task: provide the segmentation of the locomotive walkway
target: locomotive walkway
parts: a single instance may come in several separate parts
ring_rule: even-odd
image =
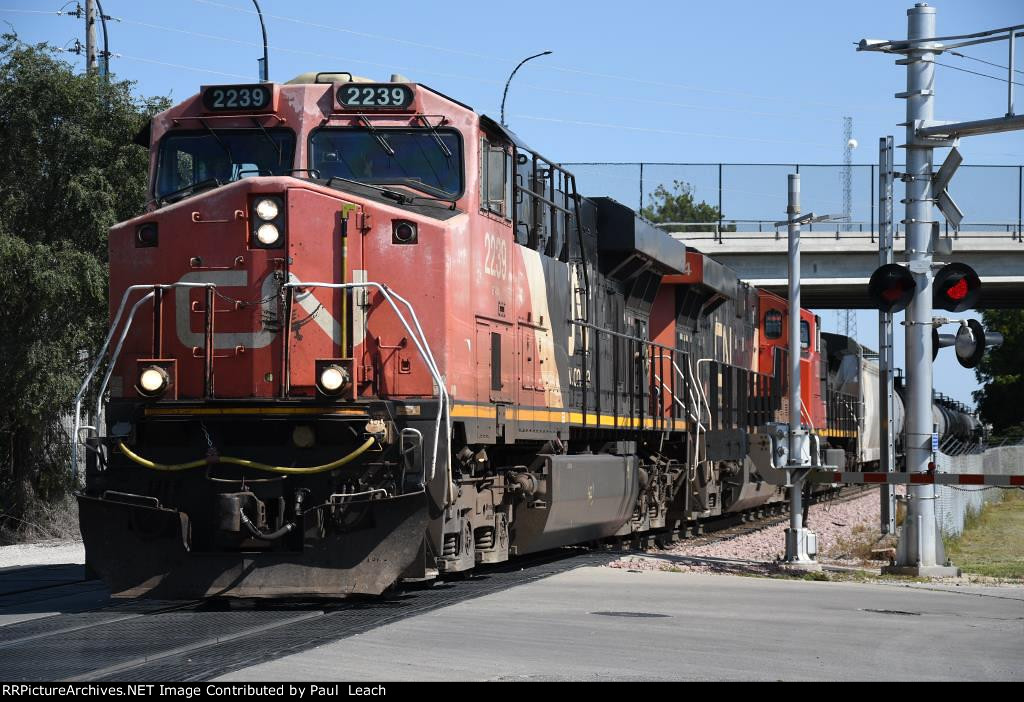
[[[813,230],[801,232],[801,294],[804,305],[816,309],[869,309],[873,307],[867,296],[867,281],[879,264],[877,232],[836,232],[834,228],[830,231]],[[982,280],[982,307],[1019,307],[1024,296],[1024,237],[1015,232],[965,231],[952,240],[953,254],[935,257],[942,262],[960,261],[974,268]],[[787,240],[785,232],[691,232],[673,234],[690,246],[712,257],[735,271],[741,279],[785,296],[787,288]],[[903,260],[906,239],[902,236],[895,241],[895,261]]]

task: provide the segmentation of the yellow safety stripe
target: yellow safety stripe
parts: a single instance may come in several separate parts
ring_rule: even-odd
[[[856,438],[858,435],[858,431],[854,430],[824,429],[819,432],[821,436],[837,438]]]
[[[594,427],[619,428],[642,428],[655,430],[686,431],[687,421],[647,417],[642,420],[638,418],[589,413],[585,417],[581,412],[562,409],[545,409],[510,407],[505,411],[505,417],[514,421],[566,424]],[[453,418],[497,419],[496,406],[462,404],[453,405],[451,412]]]
[[[332,415],[365,416],[367,411],[356,408],[306,407],[162,407],[147,407],[144,411],[145,416],[173,416],[206,415],[216,416],[227,415],[277,414],[306,415]]]

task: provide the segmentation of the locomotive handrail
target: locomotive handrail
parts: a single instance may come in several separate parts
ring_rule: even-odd
[[[356,283],[290,282],[281,287],[292,288],[315,288],[342,289],[373,288],[379,291],[390,305],[401,323],[413,341],[433,378],[438,388],[439,400],[439,409],[435,425],[434,443],[431,467],[431,480],[435,477],[439,446],[442,415],[445,419],[445,434],[447,443],[451,441],[451,429],[450,400],[445,384],[413,307],[407,300],[383,284],[368,281]],[[447,496],[454,500],[455,490],[450,461],[446,461]],[[407,308],[417,331],[415,333],[395,301],[396,299]]]
[[[96,415],[98,418],[102,402],[102,398],[125,337],[133,319],[135,312],[143,301],[154,296],[155,290],[179,287],[206,288],[216,287],[212,284],[179,282],[171,284],[140,284],[132,285],[125,289],[122,298],[107,335],[75,398],[73,427],[71,441],[72,477],[76,482],[78,478],[78,454],[79,434],[81,430],[81,404],[92,380],[103,361],[115,332],[120,322],[130,295],[138,290],[152,290],[145,296],[133,306],[127,323],[114,355],[111,359],[111,366],[107,373],[98,395]],[[96,427],[90,427],[95,431]]]

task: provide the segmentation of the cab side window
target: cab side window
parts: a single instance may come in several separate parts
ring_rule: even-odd
[[[512,185],[511,156],[502,145],[489,142],[486,138],[482,138],[480,148],[480,189],[481,209],[503,217],[511,220]]]
[[[808,322],[802,320],[800,324],[800,342],[802,350],[808,350],[810,347],[810,327]]]
[[[783,318],[782,312],[778,310],[768,310],[765,315],[764,320],[764,331],[766,339],[776,339],[781,338],[782,334]]]

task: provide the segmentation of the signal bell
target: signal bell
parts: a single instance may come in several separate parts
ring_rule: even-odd
[[[986,331],[977,320],[969,319],[966,324],[961,326],[956,336],[955,345],[955,350],[958,362],[965,368],[973,368],[977,366],[984,354],[987,347],[1000,346],[1003,342],[1003,334],[996,332]]]
[[[980,295],[981,283],[980,278],[972,268],[963,263],[955,262],[945,266],[936,274],[933,284],[933,307],[954,312],[961,312],[976,307]]]
[[[869,296],[879,311],[893,314],[902,311],[911,303],[916,287],[916,283],[911,273],[903,266],[894,263],[884,265],[877,269],[871,276],[868,287]]]
[[[949,334],[940,334],[936,328],[933,328],[932,337],[933,361],[935,360],[940,349],[952,346],[954,346],[956,342],[956,336]]]

